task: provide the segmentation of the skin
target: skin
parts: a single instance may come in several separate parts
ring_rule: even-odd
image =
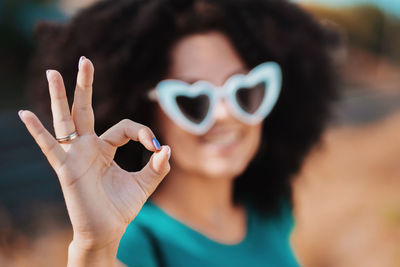
[[[60,144],[44,127],[36,115],[27,110],[18,112],[20,117],[55,171],[59,179],[73,228],[73,239],[69,247],[68,266],[117,266],[116,255],[119,242],[127,226],[136,216],[147,199],[170,170],[169,158],[171,154],[171,147],[163,146],[157,151],[152,142],[154,135],[148,127],[126,119],[115,125],[98,137],[94,131],[94,116],[91,104],[94,67],[89,59],[82,57],[80,60],[72,112],[70,112],[61,75],[55,70],[47,71],[55,135],[61,137],[77,131],[79,137],[67,143]],[[261,138],[261,125],[252,126],[244,125],[231,116],[226,104],[220,102],[215,113],[217,121],[213,128],[203,136],[193,136],[180,129],[159,110],[159,126],[164,138],[176,151],[173,160],[173,168],[167,180],[154,195],[153,201],[166,211],[211,238],[223,243],[236,243],[241,241],[246,233],[246,214],[243,207],[233,205],[232,196],[233,181],[246,167],[256,152]],[[208,33],[200,35],[194,35],[179,41],[173,50],[173,63],[170,70],[170,77],[184,79],[203,79],[220,86],[232,74],[247,71],[243,63],[226,38],[220,33]],[[130,173],[120,168],[113,160],[117,148],[130,140],[139,141],[149,150],[154,152],[147,165],[139,172]],[[228,144],[216,144],[216,139],[233,133],[236,137]]]
[[[30,111],[20,111],[19,116],[45,155],[58,176],[60,182],[73,229],[73,239],[69,246],[68,261],[68,266],[112,266],[116,264],[116,255],[119,242],[128,224],[134,219],[144,203],[170,169],[168,161],[170,150],[169,146],[164,146],[157,152],[152,142],[153,134],[149,128],[129,120],[124,120],[110,128],[102,136],[97,136],[94,131],[94,116],[91,102],[94,67],[90,61],[84,57],[80,60],[72,112],[70,112],[61,75],[55,70],[47,70],[54,126],[56,136],[66,136],[76,130],[79,136],[75,139],[65,144],[58,143],[55,139],[43,126],[39,119]],[[139,141],[148,149],[154,153],[146,166],[140,172],[130,173],[120,168],[113,160],[117,147],[125,144],[130,140]]]
[[[240,242],[246,236],[246,213],[244,207],[233,205],[233,183],[235,178],[243,172],[257,152],[261,138],[262,124],[252,125],[245,124],[233,117],[226,103],[222,101],[217,106],[214,115],[217,121],[206,134],[199,136],[188,133],[178,126],[160,109],[158,110],[159,126],[164,141],[170,145],[174,152],[171,163],[172,168],[167,178],[154,194],[152,200],[169,214],[212,239],[222,243],[232,244]],[[239,73],[248,73],[247,68],[229,41],[223,34],[216,32],[191,35],[178,41],[172,51],[172,64],[167,78],[182,80],[189,82],[200,80],[205,80],[217,86],[222,86],[231,75]]]

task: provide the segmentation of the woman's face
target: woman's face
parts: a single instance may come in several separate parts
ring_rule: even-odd
[[[164,142],[172,147],[172,167],[198,175],[215,178],[232,178],[241,174],[255,155],[260,144],[262,124],[252,125],[245,124],[233,117],[223,99],[217,105],[213,115],[216,121],[212,128],[203,135],[198,136],[188,133],[177,125],[159,108],[158,113],[159,128]],[[216,32],[210,32],[201,34],[193,34],[178,41],[172,50],[172,64],[167,78],[181,80],[191,83],[200,80],[204,80],[220,87],[233,74],[249,72],[246,66],[232,46],[230,42],[223,34]],[[222,90],[218,88],[214,90]]]

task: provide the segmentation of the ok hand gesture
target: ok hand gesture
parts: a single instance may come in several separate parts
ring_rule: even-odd
[[[94,131],[94,116],[91,103],[94,68],[92,62],[81,56],[73,104],[71,113],[69,107],[62,77],[56,70],[47,71],[55,135],[59,138],[54,138],[43,126],[39,119],[31,111],[20,111],[19,115],[29,131],[55,171],[60,181],[74,233],[73,241],[70,246],[69,262],[73,265],[84,262],[80,260],[87,256],[86,251],[96,255],[92,259],[115,259],[116,248],[127,226],[135,217],[149,196],[169,171],[169,157],[171,152],[168,146],[160,147],[151,130],[145,126],[126,119],[116,124],[99,137]],[[154,152],[148,163],[141,171],[132,173],[121,169],[113,159],[118,147],[125,144],[130,140],[138,141],[149,150]],[[101,255],[95,254],[101,251]]]

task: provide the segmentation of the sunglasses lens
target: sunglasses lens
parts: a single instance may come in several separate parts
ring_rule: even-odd
[[[204,94],[202,94],[192,98],[184,96],[179,96],[176,98],[176,102],[182,114],[189,120],[194,123],[199,124],[204,120],[209,110],[210,104],[210,100],[208,96]]]
[[[244,111],[250,114],[254,114],[259,108],[263,102],[266,91],[266,82],[261,82],[252,87],[242,87],[237,90],[236,93],[235,97],[238,104]]]

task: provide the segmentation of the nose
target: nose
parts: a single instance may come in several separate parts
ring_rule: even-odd
[[[214,110],[214,114],[216,121],[219,121],[224,120],[230,117],[231,116],[229,108],[225,100],[226,99],[220,99],[216,104]]]

